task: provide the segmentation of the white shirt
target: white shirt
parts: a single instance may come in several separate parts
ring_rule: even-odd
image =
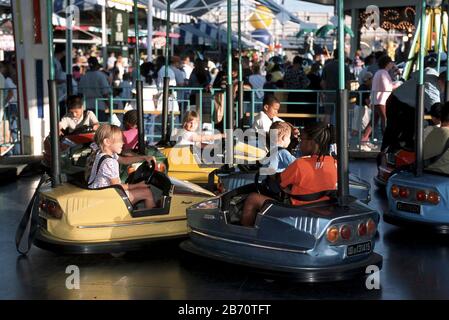
[[[423,141],[425,141],[428,135],[436,128],[440,128],[441,126],[441,124],[436,124],[438,125],[428,125],[425,129],[424,127],[423,137]]]
[[[194,145],[193,137],[197,134],[196,133],[192,131],[188,131],[183,129],[178,133],[182,133],[179,141],[177,144],[180,145]]]
[[[158,91],[157,87],[154,85],[145,85],[143,88],[143,107],[145,111],[152,111],[156,110],[157,100],[156,98],[156,104],[155,101],[154,102],[156,96],[157,97],[159,92]]]
[[[254,118],[253,129],[260,130],[262,130],[268,133],[270,128],[273,123],[279,121],[283,122],[285,121],[280,118],[275,116],[273,119],[270,119],[267,114],[263,111],[262,111]]]
[[[184,64],[183,66],[183,70],[185,74],[186,79],[190,79],[190,76],[193,70],[193,67],[192,66],[188,64]]]
[[[113,68],[116,61],[117,60],[115,56],[110,56],[107,61],[108,69],[112,69]]]

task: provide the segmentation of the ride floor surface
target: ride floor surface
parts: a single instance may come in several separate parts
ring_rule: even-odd
[[[8,185],[0,186],[0,299],[445,299],[449,297],[449,236],[438,236],[408,231],[381,222],[375,251],[383,255],[384,261],[380,276],[380,290],[367,290],[364,279],[326,284],[303,284],[261,275],[246,269],[193,256],[178,249],[179,241],[161,243],[143,252],[128,253],[120,258],[108,255],[62,256],[33,247],[28,257],[21,257],[16,253],[14,240],[16,228],[37,183],[38,177],[21,179]],[[376,170],[375,161],[355,161],[350,164],[352,172],[371,182]],[[80,271],[80,290],[70,290],[66,289],[66,268],[70,265],[77,265]],[[386,205],[385,195],[373,186],[371,206],[383,211]]]

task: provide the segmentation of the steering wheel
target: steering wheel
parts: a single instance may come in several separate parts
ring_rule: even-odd
[[[256,191],[260,194],[273,198],[279,201],[282,201],[285,197],[286,193],[285,192],[275,180],[279,177],[276,175],[267,176],[267,177],[261,184],[259,181],[260,174],[258,170],[255,175],[255,180],[254,182],[256,187]]]
[[[74,135],[90,133],[96,132],[95,131],[92,126],[85,126],[87,125],[80,127],[76,129],[71,132],[70,133],[66,131],[64,134],[65,135]]]
[[[135,184],[145,180],[145,184],[150,184],[152,180],[156,167],[156,162],[152,160],[149,164],[146,160],[143,162],[132,175],[132,179],[127,183],[129,183]]]

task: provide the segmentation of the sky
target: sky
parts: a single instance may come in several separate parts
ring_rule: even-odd
[[[334,7],[332,6],[328,6],[320,5],[303,1],[291,0],[285,0],[285,7],[288,11],[293,12],[299,11],[318,12],[326,12],[333,13],[334,11]]]

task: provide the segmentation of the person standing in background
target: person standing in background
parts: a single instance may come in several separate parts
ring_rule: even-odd
[[[386,102],[393,90],[400,86],[402,82],[393,82],[390,75],[390,71],[394,66],[394,64],[390,57],[385,55],[378,60],[379,69],[374,75],[372,82],[371,97],[371,105],[373,105],[375,114],[374,117],[374,127],[376,127],[380,117],[381,123],[382,133],[386,132],[385,131],[387,117],[386,114]]]
[[[59,116],[61,117],[67,113],[65,102],[66,94],[67,87],[66,86],[66,74],[60,61],[65,57],[66,50],[64,45],[66,44],[58,43],[55,46],[53,64],[54,62],[54,74],[56,82],[57,88],[57,92],[59,108]]]
[[[79,85],[79,93],[83,94],[86,101],[86,109],[89,110],[96,111],[96,99],[103,98],[108,98],[111,90],[107,77],[100,69],[101,67],[96,57],[90,57],[88,60],[89,69],[87,73],[81,78]],[[97,116],[98,120],[102,122],[108,120],[105,110],[107,103],[104,101],[98,101],[97,104],[98,108],[98,112]]]

